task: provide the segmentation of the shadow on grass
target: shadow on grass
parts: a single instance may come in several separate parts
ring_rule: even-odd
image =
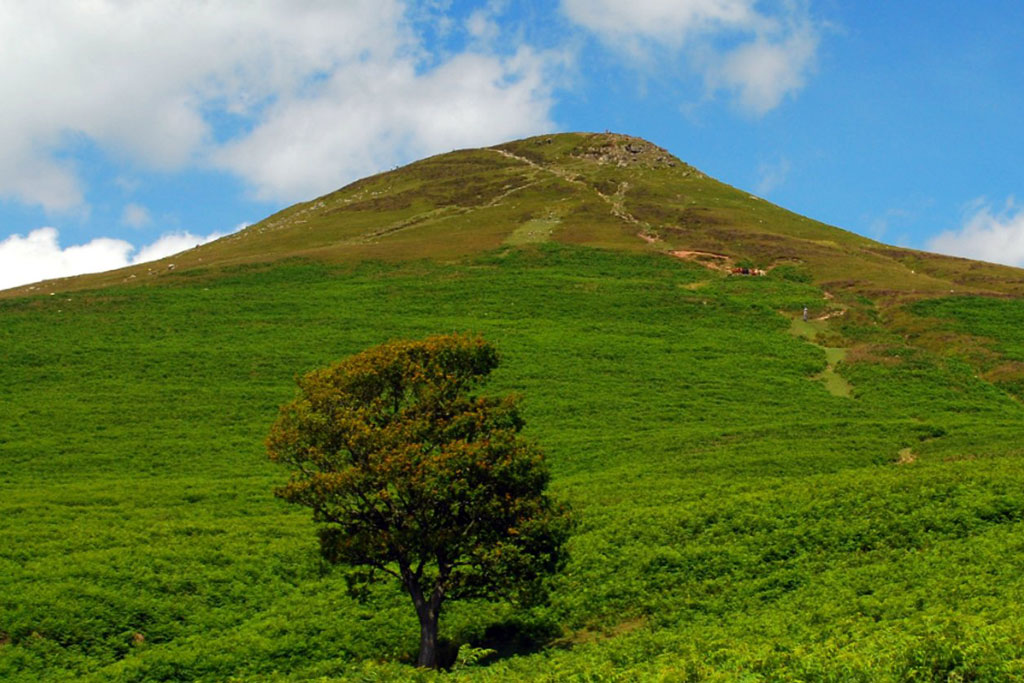
[[[563,636],[562,628],[554,621],[542,619],[525,619],[512,617],[489,625],[480,637],[472,639],[472,646],[477,649],[490,650],[491,652],[477,660],[476,664],[484,666],[516,656],[533,654],[553,645]],[[457,646],[450,655],[454,664],[454,658],[457,653]]]

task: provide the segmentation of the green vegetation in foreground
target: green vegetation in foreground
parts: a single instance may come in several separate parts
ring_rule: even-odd
[[[353,591],[361,592],[377,580],[397,579],[413,604],[420,624],[420,647],[416,667],[437,669],[451,665],[439,646],[439,615],[451,601],[503,597],[519,606],[544,604],[547,579],[566,565],[565,544],[573,527],[570,509],[545,495],[550,476],[540,449],[518,436],[524,425],[515,396],[481,396],[476,392],[499,363],[497,350],[482,338],[451,334],[385,343],[304,375],[299,381],[299,397],[282,408],[266,442],[270,460],[290,467],[289,483],[274,490],[277,497],[312,509],[322,558],[362,571],[348,573]]]
[[[1024,674],[1024,475],[1020,404],[961,361],[898,345],[834,365],[853,390],[850,397],[831,395],[815,377],[828,366],[824,350],[789,333],[789,319],[823,294],[809,284],[773,278],[726,278],[674,259],[545,244],[490,252],[465,265],[358,265],[339,270],[298,262],[238,269],[220,280],[177,273],[160,285],[2,301],[0,313],[0,679],[9,681],[394,680],[454,678],[460,680],[1019,680]],[[365,604],[345,596],[345,572],[322,565],[310,541],[313,521],[270,494],[281,473],[266,459],[262,442],[280,404],[294,397],[292,376],[380,342],[455,330],[478,332],[495,342],[504,357],[490,390],[523,392],[527,434],[549,454],[553,494],[572,503],[580,520],[567,570],[554,587],[551,606],[526,612],[487,602],[453,604],[441,627],[457,644],[497,650],[488,658],[466,647],[453,674],[415,673],[416,625],[405,596],[385,585],[371,591]],[[980,321],[998,343],[1015,348],[994,307]]]

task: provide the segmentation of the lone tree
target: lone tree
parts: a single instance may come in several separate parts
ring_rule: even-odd
[[[544,599],[543,579],[565,565],[564,544],[572,527],[569,511],[544,495],[549,476],[540,449],[518,435],[524,424],[515,397],[477,397],[470,393],[499,363],[495,348],[480,338],[450,335],[382,344],[298,379],[300,396],[282,408],[266,442],[270,459],[293,467],[289,483],[274,492],[283,499],[312,508],[323,556],[329,561],[359,567],[357,582],[368,582],[381,573],[396,577],[412,599],[420,624],[419,667],[438,667],[438,620],[444,600],[477,597],[504,597],[524,604]]]

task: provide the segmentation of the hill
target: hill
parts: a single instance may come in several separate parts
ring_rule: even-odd
[[[286,209],[235,234],[156,263],[8,290],[6,296],[55,292],[145,280],[178,272],[301,257],[332,263],[458,258],[509,245],[549,242],[641,252],[657,251],[724,267],[745,261],[762,268],[788,264],[804,267],[817,282],[832,292],[904,297],[955,292],[985,294],[1024,294],[1024,274],[1018,269],[888,246],[795,214],[711,178],[649,142],[624,135],[575,133],[535,137],[490,148],[449,152],[353,183],[335,192]]]
[[[1020,434],[1024,357],[1019,270],[891,248],[792,214],[707,177],[647,142],[615,135],[564,135],[433,157],[286,210],[233,236],[162,264],[38,285],[32,296],[7,291],[0,311],[0,679],[13,681],[400,680],[450,677],[469,680],[1013,680],[1024,675],[1022,632],[1024,488]],[[489,390],[523,392],[528,433],[548,452],[556,495],[572,502],[582,522],[549,606],[525,611],[495,603],[453,604],[441,628],[456,644],[495,649],[495,653],[449,674],[415,674],[407,663],[416,650],[416,620],[403,595],[385,585],[360,602],[347,595],[344,572],[319,563],[310,518],[270,495],[286,473],[267,462],[261,444],[280,404],[294,396],[293,375],[386,340],[453,330],[478,331],[497,344],[504,359]],[[766,276],[731,275],[743,265],[768,271]]]

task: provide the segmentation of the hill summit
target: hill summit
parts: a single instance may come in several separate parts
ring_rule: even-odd
[[[724,270],[743,265],[765,271],[781,265],[796,266],[833,293],[902,299],[956,292],[987,294],[1024,294],[1024,275],[1016,269],[889,246],[793,213],[746,192],[717,181],[645,139],[611,133],[568,133],[533,137],[487,148],[452,151],[360,180],[324,196],[291,206],[231,236],[160,261],[102,274],[72,278],[11,290],[10,294],[41,293],[139,281],[185,269],[211,268],[300,257],[331,263],[371,260],[397,261],[427,258],[450,260],[508,245],[554,242],[638,252],[655,250]]]

